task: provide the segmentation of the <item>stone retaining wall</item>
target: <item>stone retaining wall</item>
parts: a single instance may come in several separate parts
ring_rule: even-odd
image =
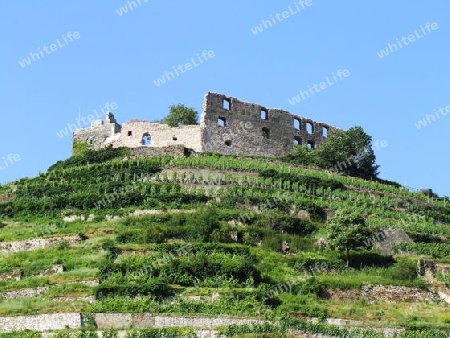
[[[27,330],[36,331],[58,330],[62,330],[68,327],[72,329],[81,329],[81,313],[58,313],[56,314],[45,314],[33,316],[0,317],[0,332],[5,333],[10,332]]]
[[[6,242],[0,243],[0,254],[7,254],[13,252],[30,251],[52,247],[56,246],[62,242],[66,242],[70,245],[76,245],[80,243],[80,239],[78,235],[72,235],[70,236],[63,236],[47,238],[27,239],[29,240],[10,242]]]
[[[150,313],[141,313],[137,314],[123,313],[98,313],[93,315],[94,320],[96,327],[100,330],[112,328],[120,329],[118,337],[125,337],[126,329],[134,328],[138,329],[149,328],[178,327],[186,327],[197,328],[197,337],[206,338],[213,338],[218,337],[216,329],[219,326],[223,326],[235,324],[239,325],[248,324],[262,323],[267,321],[251,318],[234,318],[218,317],[214,318],[204,317],[174,316],[170,316],[154,315]],[[0,317],[0,333],[28,330],[40,332],[54,330],[62,330],[68,328],[78,330],[82,328],[84,320],[82,315],[78,313],[61,313],[59,314],[47,314],[34,316]],[[362,324],[363,322],[339,319],[326,319],[324,323],[352,329],[360,328],[362,326],[354,327],[351,325]],[[388,337],[404,329],[399,328],[377,328],[365,327],[363,324],[362,328],[381,331]],[[309,333],[304,333],[297,330],[290,330],[294,334],[302,334],[306,337],[326,337]],[[42,337],[48,338],[53,336],[55,332],[43,332]],[[309,318],[309,322],[318,322],[318,318]],[[98,331],[99,338],[103,335]]]
[[[19,298],[26,298],[39,296],[47,292],[50,289],[47,287],[39,287],[37,288],[33,288],[23,289],[15,291],[1,292],[0,294],[0,298],[4,298],[2,299],[4,300]]]
[[[185,145],[169,145],[171,146],[157,147],[144,147],[130,148],[130,157],[133,158],[142,157],[142,158],[146,157],[163,156],[170,156],[179,157],[184,156],[185,152]]]
[[[117,329],[142,328],[183,327],[192,327],[213,329],[218,326],[236,324],[240,325],[245,324],[260,323],[264,322],[257,319],[245,318],[226,318],[192,317],[164,316],[147,313],[132,314],[128,313],[98,313],[93,315],[95,324],[98,329],[116,328]],[[0,333],[19,331],[25,330],[38,331],[61,330],[66,328],[66,326],[72,329],[81,329],[85,320],[80,313],[59,313],[57,314],[47,314],[31,316],[0,317]]]

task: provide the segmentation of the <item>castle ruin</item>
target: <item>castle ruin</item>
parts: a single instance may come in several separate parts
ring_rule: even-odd
[[[327,124],[318,122],[307,118],[292,114],[284,110],[267,108],[257,104],[247,103],[225,95],[213,93],[206,93],[204,101],[200,124],[176,127],[170,127],[166,124],[154,123],[138,120],[132,120],[121,125],[117,123],[113,114],[108,111],[105,121],[101,120],[93,121],[90,128],[77,129],[73,133],[73,142],[87,143],[91,149],[100,149],[108,147],[125,147],[141,150],[150,157],[154,153],[161,154],[161,149],[178,149],[182,148],[191,149],[197,152],[215,152],[225,154],[280,156],[292,151],[294,144],[306,144],[313,149],[326,139],[328,132],[335,128]]]

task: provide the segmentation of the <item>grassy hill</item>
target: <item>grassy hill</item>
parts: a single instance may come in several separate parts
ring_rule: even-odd
[[[309,323],[309,318],[337,318],[349,320],[347,325],[370,330],[354,334],[355,337],[383,337],[372,328],[393,327],[406,329],[398,337],[446,337],[450,329],[450,307],[445,298],[450,278],[446,272],[450,262],[450,205],[445,199],[433,199],[388,182],[364,180],[311,168],[296,166],[271,158],[203,154],[178,158],[162,157],[128,159],[126,149],[108,149],[98,152],[89,152],[57,163],[36,178],[26,178],[0,186],[0,289],[5,299],[0,301],[0,316],[10,316],[65,312],[83,312],[87,318],[94,313],[143,313],[221,317],[226,316],[267,319],[267,324],[222,327],[221,332],[229,336],[265,334],[272,337],[281,336],[289,329],[342,337],[348,335],[348,330],[323,323]],[[344,255],[327,247],[327,223],[338,209],[354,210],[363,216],[376,235],[367,239],[367,246],[350,253],[350,269],[346,268]],[[12,295],[24,289],[41,290],[40,294],[29,297]],[[84,334],[94,327],[88,323]],[[185,335],[174,331],[172,337]],[[52,271],[58,266],[64,271]]]

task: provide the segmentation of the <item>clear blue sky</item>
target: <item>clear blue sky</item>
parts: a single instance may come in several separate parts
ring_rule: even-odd
[[[209,91],[226,94],[247,101],[281,109],[346,129],[359,124],[376,140],[387,140],[388,146],[376,152],[378,162],[381,166],[381,177],[417,188],[429,187],[441,195],[450,195],[449,147],[450,113],[419,128],[413,125],[438,109],[450,105],[449,25],[450,2],[442,0],[313,1],[303,9],[298,0],[266,1],[173,1],[135,0],[136,8],[120,15],[115,11],[127,5],[127,0],[101,1],[2,1],[1,22],[2,51],[0,58],[2,85],[0,101],[1,122],[0,145],[0,182],[38,175],[58,160],[66,159],[71,153],[71,136],[59,138],[56,133],[75,122],[81,106],[81,115],[86,117],[107,102],[115,102],[118,108],[113,111],[120,124],[134,118],[152,120],[161,118],[167,113],[169,104],[182,103],[201,111],[204,94]],[[174,66],[183,65],[204,51],[214,51],[214,57],[159,86],[153,82]],[[292,106],[288,101],[302,90],[324,81],[339,70],[348,69],[349,76]],[[403,37],[408,44],[382,58],[376,54]],[[272,16],[276,23],[255,34],[250,30]],[[44,56],[23,67],[18,62],[41,50]],[[435,22],[438,28],[428,32],[424,25]],[[8,159],[8,154],[20,156],[20,160]],[[68,40],[68,32],[72,33],[72,41]]]

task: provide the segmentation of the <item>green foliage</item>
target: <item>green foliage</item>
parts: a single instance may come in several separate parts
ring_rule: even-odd
[[[319,296],[323,294],[326,289],[325,285],[318,280],[318,279],[313,276],[314,277],[307,278],[300,286],[299,290],[299,294],[305,294],[303,295],[309,294],[313,294],[317,296]]]
[[[331,303],[319,297],[324,288],[358,288],[366,284],[399,285],[422,288],[427,283],[415,276],[414,260],[398,260],[364,249],[372,236],[351,235],[361,228],[384,229],[388,227],[406,229],[417,242],[408,249],[431,253],[436,257],[447,258],[447,244],[450,233],[449,226],[433,223],[433,218],[443,220],[449,217],[450,207],[441,200],[428,201],[428,196],[414,193],[393,184],[365,180],[287,165],[270,158],[200,154],[194,157],[161,157],[127,160],[119,156],[105,162],[85,164],[81,161],[61,165],[32,179],[26,178],[12,184],[0,187],[1,193],[14,193],[17,200],[0,204],[0,218],[5,220],[0,235],[0,241],[19,240],[36,237],[81,233],[85,240],[78,246],[62,246],[29,252],[11,253],[0,258],[0,273],[18,269],[22,270],[22,281],[0,281],[1,290],[15,290],[29,287],[50,286],[45,298],[35,297],[30,300],[8,300],[1,303],[1,315],[33,314],[52,310],[62,312],[70,311],[64,302],[50,301],[47,297],[70,295],[91,295],[94,291],[99,301],[95,304],[80,304],[77,311],[114,312],[138,312],[251,316],[277,319],[288,313],[300,313],[321,318],[328,314],[358,318],[361,304],[350,304],[350,310],[343,310],[341,302]],[[323,222],[325,211],[349,208],[356,215],[367,215],[365,228],[353,216],[349,232],[345,227],[337,229],[333,247],[345,250],[343,243],[350,247],[347,258],[352,269],[345,272],[345,256],[319,247],[316,240],[327,236]],[[138,217],[126,217],[130,212],[139,209],[186,209],[184,213],[155,214]],[[60,282],[94,278],[99,276],[101,284],[96,288],[78,284],[53,285]],[[36,277],[55,263],[64,264],[64,274],[48,277]],[[272,295],[270,300],[261,302],[261,296],[281,285],[292,285],[292,290]],[[62,217],[68,215],[86,215],[95,214],[94,221],[63,222]],[[210,296],[218,291],[220,298],[213,301],[188,300],[191,295]],[[102,208],[94,208],[93,204],[113,193],[115,198]],[[298,210],[307,210],[313,222],[294,217]],[[408,334],[430,334],[422,327],[408,327]],[[290,246],[290,255],[280,255],[282,240]],[[310,327],[331,336],[340,336],[330,332],[335,328]],[[46,228],[59,221],[51,231],[37,231],[33,223]],[[119,221],[106,221],[106,214],[125,217]],[[446,322],[438,309],[434,325]],[[382,303],[379,312],[386,312],[386,318],[393,319]],[[237,244],[231,244],[230,232],[237,235]],[[134,186],[129,194],[122,191],[128,185]],[[10,222],[10,216],[25,222]],[[348,238],[360,245],[351,247]],[[211,188],[205,193],[204,183]],[[421,211],[428,217],[416,216]],[[176,293],[176,298],[163,298]],[[285,330],[273,334],[280,337]],[[449,281],[441,275],[438,280]]]
[[[296,164],[312,166],[310,165],[318,165],[320,161],[317,151],[314,149],[310,148],[306,145],[296,145],[291,153],[286,154],[283,158],[284,161]]]
[[[308,274],[316,274],[321,272],[332,271],[330,270],[340,271],[345,268],[345,264],[343,260],[342,260],[330,251],[316,253],[318,252],[300,252],[295,256],[291,259],[290,263],[296,271],[301,272]]]
[[[33,332],[26,330],[24,331],[8,333],[0,333],[0,338],[40,338],[42,337],[42,333],[40,332]]]
[[[361,126],[357,126],[345,131],[337,129],[332,131],[327,139],[317,150],[320,160],[319,164],[323,168],[329,169],[333,168],[337,171],[341,171],[350,175],[362,177],[367,179],[376,178],[379,166],[375,164],[376,157],[372,148],[372,137],[366,134]]]
[[[442,243],[443,239],[439,236],[433,235],[433,234],[417,232],[413,231],[406,231],[407,235],[416,243]]]
[[[162,337],[167,338],[193,338],[197,337],[196,331],[192,328],[178,328],[174,327],[172,328],[157,328],[134,330],[126,333],[125,338],[158,338]]]
[[[364,218],[357,213],[351,210],[341,209],[336,212],[336,217],[330,220],[328,225],[329,237],[329,245],[332,250],[336,248],[346,252],[347,263],[347,267],[349,267],[349,251],[358,249],[363,247],[367,247],[367,239],[373,236],[373,232],[366,224]]]
[[[287,215],[278,211],[269,211],[264,213],[262,217],[256,224],[257,226],[266,227],[276,231],[276,232],[294,234],[303,236],[312,233],[315,229],[313,225],[309,220]]]
[[[190,285],[190,281],[197,279],[201,280],[210,277],[219,276],[226,279],[233,277],[240,283],[244,285],[246,281],[252,279],[257,285],[262,279],[260,273],[254,265],[256,262],[253,257],[245,256],[232,256],[225,254],[213,252],[209,254],[203,252],[199,252],[186,256],[182,256],[161,268],[161,274],[168,276],[169,280],[173,282],[177,282],[183,285]]]
[[[115,329],[110,329],[102,331],[102,338],[118,338],[118,331]]]
[[[368,330],[354,330],[350,331],[344,328],[340,328],[336,326],[323,324],[324,323],[313,323],[299,319],[293,318],[285,318],[280,321],[280,325],[276,325],[267,323],[260,324],[232,325],[226,326],[219,328],[219,334],[223,335],[226,337],[242,337],[251,334],[276,333],[285,334],[287,330],[297,330],[309,333],[310,334],[317,334],[334,337],[345,338],[349,337],[360,338],[384,338],[384,333]]]
[[[121,250],[115,245],[114,241],[113,241],[109,239],[102,244],[102,249],[106,251],[107,251],[107,256],[109,260],[115,260],[121,252]]]
[[[195,218],[190,218],[187,225],[191,225],[189,229],[189,240],[195,242],[208,242],[213,231],[220,228],[219,220],[217,210],[212,207],[208,207],[196,213]]]
[[[198,112],[191,108],[187,107],[182,104],[173,105],[169,106],[169,114],[159,122],[164,123],[172,127],[178,127],[184,125],[198,125]]]
[[[290,173],[281,173],[273,169],[263,170],[259,175],[262,177],[267,178],[280,179],[284,181],[289,181],[291,185],[292,183],[297,182],[298,184],[313,188],[314,189],[320,187],[327,189],[332,189],[332,190],[345,188],[342,184],[335,180],[331,178],[320,177],[313,177],[309,176]]]
[[[173,293],[172,289],[161,279],[154,279],[145,283],[133,284],[123,285],[125,284],[117,284],[103,283],[95,288],[94,293],[96,299],[103,299],[107,297],[119,296],[126,297],[131,297],[146,296],[150,295],[158,299],[161,299],[168,296],[172,295]]]
[[[89,145],[87,143],[76,140],[73,140],[73,145],[72,152],[74,156],[81,156],[85,154],[89,149]]]
[[[316,149],[310,149],[305,145],[295,146],[293,151],[282,158],[285,161],[292,163],[306,165],[315,165],[332,172],[341,172],[353,176],[361,177],[367,179],[376,179],[379,166],[375,164],[376,158],[372,146],[372,137],[366,134],[362,127],[357,126],[345,131],[338,129],[330,131],[328,138]]]
[[[109,161],[115,159],[121,159],[125,157],[129,154],[129,149],[124,147],[118,148],[107,148],[99,150],[91,150],[87,149],[88,145],[87,144],[78,142],[74,144],[74,152],[73,156],[68,159],[63,161],[58,161],[55,165],[50,166],[49,171],[54,170],[84,165],[104,162]],[[75,153],[75,144],[77,145],[77,149],[79,148],[83,148],[83,151],[77,150]],[[83,147],[86,146],[86,149]]]
[[[396,280],[405,281],[411,281],[416,280],[418,276],[418,272],[417,261],[403,258],[404,259],[399,259],[396,264],[393,265],[390,271],[391,273],[391,277]]]
[[[446,258],[450,257],[450,244],[432,243],[418,243],[414,244],[406,243],[401,243],[394,246],[394,248],[399,249],[403,251],[412,251],[418,254],[431,256],[434,258]]]
[[[372,266],[373,267],[388,267],[395,263],[393,256],[382,255],[376,252],[367,250],[360,250],[358,251],[349,253],[349,257],[350,265],[354,268],[359,268]]]
[[[236,244],[221,244],[213,243],[215,244],[205,243],[164,243],[166,244],[161,244],[155,247],[154,250],[163,253],[168,253],[177,254],[183,251],[183,247],[191,253],[204,252],[209,254],[213,252],[221,253],[225,254],[241,256],[250,256],[250,251],[249,247],[244,246]]]

